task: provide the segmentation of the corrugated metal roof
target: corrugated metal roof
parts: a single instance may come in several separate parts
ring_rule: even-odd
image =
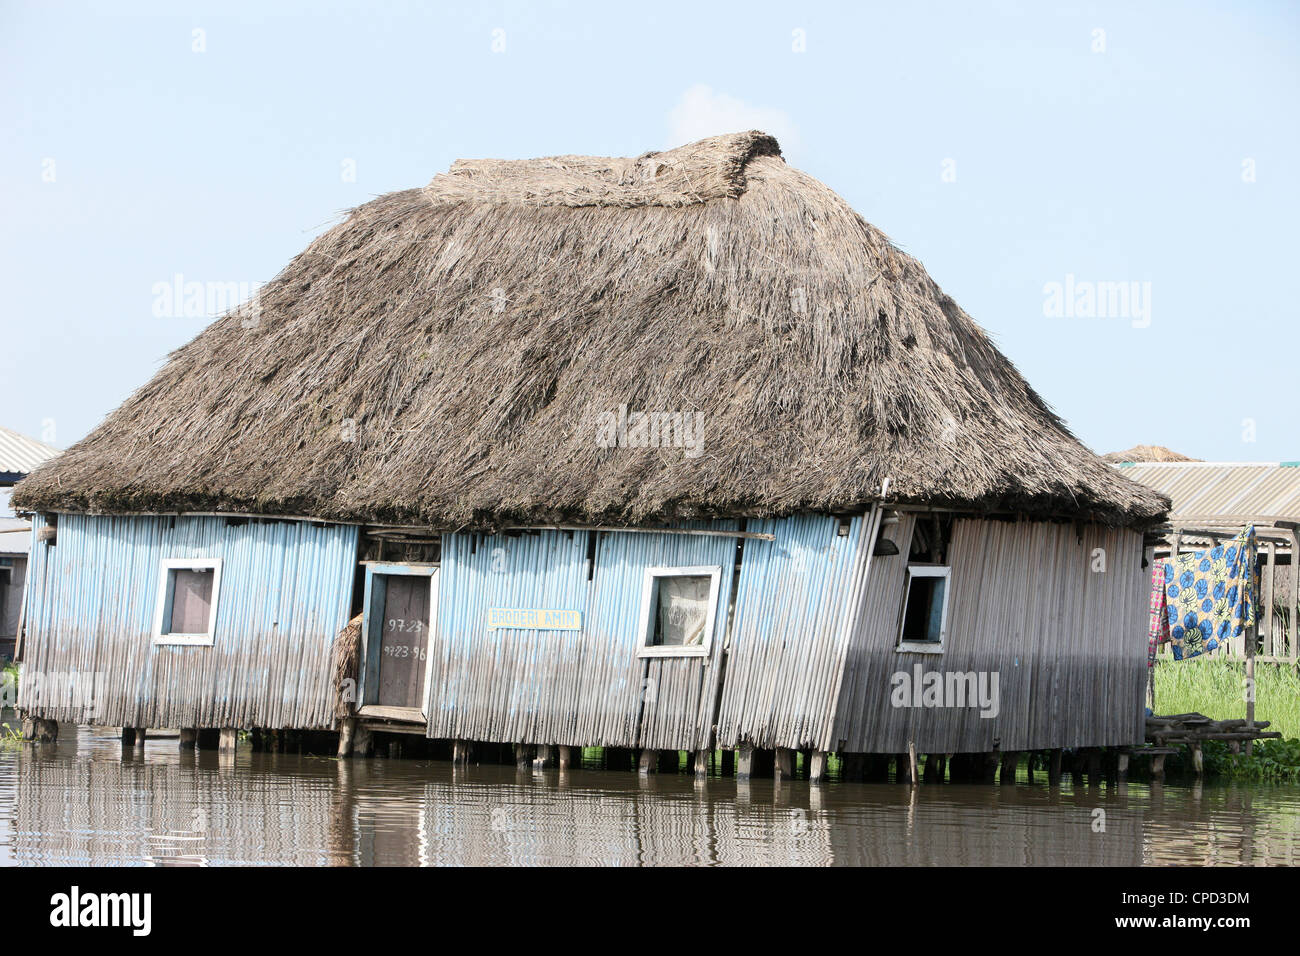
[[[39,464],[61,453],[59,449],[21,434],[0,425],[0,474],[28,474]]]
[[[1189,516],[1234,519],[1267,517],[1300,520],[1300,462],[1257,462],[1235,463],[1193,462],[1166,462],[1162,463],[1120,463],[1116,465],[1126,477],[1146,485],[1169,496],[1172,501],[1171,520]]]
[[[31,534],[30,529],[25,531],[0,531],[0,555],[12,556],[17,555],[25,555],[30,553]]]

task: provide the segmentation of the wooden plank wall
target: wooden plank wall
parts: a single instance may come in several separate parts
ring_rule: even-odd
[[[1132,531],[1062,523],[961,520],[954,524],[947,641],[942,655],[901,653],[896,649],[910,518],[904,514],[902,524],[885,527],[903,554],[873,559],[869,590],[852,639],[836,720],[836,735],[846,752],[904,753],[911,741],[919,752],[957,753],[1132,744],[1142,742],[1149,577],[1142,567],[1142,535]],[[918,664],[926,671],[997,673],[1000,700],[997,717],[981,718],[978,708],[896,707],[891,704],[891,677]],[[1095,549],[1105,552],[1105,571],[1092,570]]]

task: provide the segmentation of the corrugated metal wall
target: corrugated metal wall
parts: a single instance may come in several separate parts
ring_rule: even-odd
[[[445,534],[439,590],[439,625],[433,650],[432,693],[428,731],[430,737],[499,742],[690,749],[707,746],[715,699],[719,657],[730,601],[736,538],[646,533],[540,531],[515,535]],[[644,569],[652,566],[706,566],[722,567],[714,637],[709,658],[637,658]],[[582,631],[490,630],[486,625],[489,607],[571,609],[583,612]],[[693,525],[700,529],[735,530],[734,521]],[[587,561],[589,538],[596,534],[594,569]]]
[[[775,534],[775,541],[746,541],[718,725],[718,741],[726,748],[745,742],[761,747],[833,749],[832,727],[839,679],[845,660],[856,571],[866,566],[866,519],[852,518],[843,537],[838,534],[839,521],[828,516],[803,516],[794,518],[750,523],[748,530]]]
[[[60,515],[55,546],[33,544],[20,705],[45,718],[141,727],[219,727],[324,728],[334,726],[331,651],[334,637],[348,619],[357,548],[357,527],[292,521],[233,521],[209,517],[116,517]],[[223,558],[213,646],[153,646],[152,631],[163,558]],[[102,674],[93,705],[64,701],[52,706],[23,698],[36,686],[29,674]]]
[[[902,753],[913,740],[919,752],[979,752],[1140,743],[1143,739],[1148,575],[1141,567],[1142,535],[1128,530],[1041,522],[957,521],[953,530],[948,635],[941,655],[900,653],[896,649],[907,553],[913,518],[905,515],[885,533],[899,544],[902,555],[872,558],[869,586],[853,636],[837,714],[835,735],[849,752]],[[997,673],[1000,700],[997,717],[980,718],[978,708],[893,707],[890,700],[891,676],[920,663],[925,671]],[[1094,549],[1104,550],[1106,571],[1093,571]]]

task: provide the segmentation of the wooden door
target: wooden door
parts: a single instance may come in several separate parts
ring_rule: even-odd
[[[375,703],[385,706],[413,708],[419,712],[424,709],[430,615],[431,579],[426,576],[404,575],[385,575],[384,607],[378,652],[379,656],[379,690]]]

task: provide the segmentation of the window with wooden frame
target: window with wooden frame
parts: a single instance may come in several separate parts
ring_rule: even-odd
[[[952,516],[932,514],[927,522],[923,516],[917,516],[908,550],[908,559],[897,643],[899,652],[940,653],[944,650],[947,627],[947,614],[951,568],[946,561],[953,523]]]
[[[721,566],[646,568],[643,589],[641,622],[637,654],[641,657],[707,657],[711,644],[721,579]]]
[[[213,645],[222,563],[220,559],[166,559],[162,560],[153,638],[155,645],[190,645],[209,646]]]

